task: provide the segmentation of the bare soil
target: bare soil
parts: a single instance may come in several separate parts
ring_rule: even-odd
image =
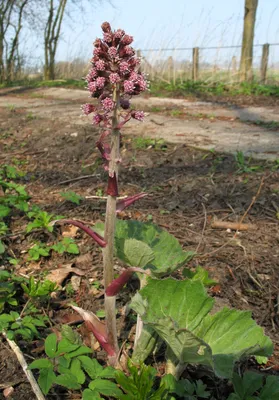
[[[153,143],[145,149],[138,148],[139,144],[135,139],[139,133],[136,127],[128,128],[123,136],[121,169],[120,174],[120,195],[131,195],[145,190],[149,195],[119,216],[144,221],[150,220],[166,229],[178,238],[184,249],[197,251],[198,255],[190,263],[190,267],[203,266],[218,283],[210,291],[216,300],[216,307],[228,306],[251,311],[255,319],[272,339],[275,346],[274,355],[266,366],[260,367],[263,372],[276,373],[279,369],[279,311],[278,307],[279,241],[279,172],[274,162],[264,160],[250,161],[250,165],[258,166],[255,172],[242,172],[230,151],[221,152],[201,150],[188,146],[185,138],[181,141],[172,140],[172,124],[170,120],[168,141]],[[2,93],[0,113],[0,138],[1,164],[16,164],[28,174],[23,178],[33,202],[52,213],[84,220],[92,225],[103,218],[105,203],[101,198],[87,198],[106,191],[106,176],[100,163],[95,145],[99,132],[86,121],[81,123],[78,101],[46,99],[19,94],[11,99],[10,94]],[[76,237],[81,256],[57,256],[43,259],[39,262],[27,262],[26,251],[35,240],[54,240],[59,231],[47,237],[38,232],[27,236],[24,232],[24,219],[13,220],[12,227],[14,235],[4,239],[9,248],[10,256],[23,259],[16,272],[34,276],[70,264],[76,266],[84,271],[79,288],[72,297],[82,306],[95,311],[102,307],[102,286],[92,293],[92,283],[101,279],[101,253],[79,232]],[[7,386],[15,386],[14,399],[34,399],[33,394],[8,346],[4,340],[0,345],[0,390]],[[135,289],[137,283],[132,281],[129,287],[119,299],[119,326],[122,330],[122,337],[129,337],[130,324],[125,319],[124,306],[131,296],[129,290]],[[253,228],[236,234],[228,229],[214,229],[211,223],[215,220],[238,222],[249,210],[243,222],[253,224]],[[51,316],[54,325],[66,321],[70,313],[63,308],[66,297],[64,293]],[[86,198],[78,206],[66,201],[61,197],[60,192],[72,190]],[[33,357],[32,348],[40,348],[42,343],[35,342],[31,344],[21,343],[27,358]],[[143,124],[139,127],[146,137],[160,137]],[[161,111],[159,125],[164,118],[169,121],[169,114],[174,108]],[[173,118],[186,124],[188,117],[182,114]],[[216,127],[220,121],[229,126],[231,122],[220,117],[215,119]],[[262,129],[262,135],[267,138],[270,131]],[[198,118],[193,116],[196,125],[201,122]],[[278,132],[272,133],[278,142]],[[77,113],[73,115],[68,111],[74,109]],[[64,393],[55,397],[66,398]],[[74,180],[85,175],[86,179]],[[158,115],[148,117],[155,120]],[[196,135],[194,124],[192,135]],[[208,118],[204,117],[205,123],[209,123]],[[154,124],[157,130],[162,126]],[[49,111],[52,106],[54,115]]]

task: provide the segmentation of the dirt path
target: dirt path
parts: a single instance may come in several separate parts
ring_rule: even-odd
[[[279,159],[279,116],[278,107],[239,107],[226,104],[218,104],[209,102],[193,101],[179,99],[151,98],[140,98],[134,101],[135,105],[147,111],[148,115],[143,125],[135,121],[124,129],[126,133],[143,137],[160,138],[173,143],[184,143],[202,149],[214,149],[221,152],[234,153],[239,150],[245,154],[261,159]],[[87,101],[87,91],[58,88],[48,88],[28,90],[20,88],[0,90],[0,106],[12,108],[23,108],[37,116],[47,117],[81,125],[88,124],[88,117],[81,116],[79,104]]]

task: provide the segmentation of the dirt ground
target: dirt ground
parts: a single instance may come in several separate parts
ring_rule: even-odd
[[[257,125],[232,115],[235,109],[214,104],[210,106],[194,104],[186,106],[177,102],[152,105],[145,99],[139,101],[144,109],[149,112],[148,122],[134,124],[124,131],[120,177],[120,195],[131,195],[145,190],[149,195],[119,217],[146,221],[151,220],[177,237],[185,250],[194,250],[199,254],[190,262],[190,267],[203,266],[218,283],[210,291],[216,299],[216,307],[228,306],[251,311],[255,319],[272,339],[275,346],[274,356],[262,370],[274,373],[279,370],[279,289],[278,285],[279,263],[279,170],[275,161],[279,156],[279,134],[277,125]],[[86,118],[80,116],[80,93],[69,99],[54,98],[55,91],[48,93],[48,98],[42,92],[18,90],[12,93],[0,92],[0,140],[1,164],[13,164],[28,172],[23,179],[33,202],[51,213],[84,220],[92,225],[103,217],[105,202],[95,196],[105,192],[106,180],[95,145],[99,134]],[[88,301],[88,281],[100,280],[101,264],[100,252],[82,235],[76,237],[82,255],[75,257],[61,256],[30,263],[26,262],[25,253],[31,242],[38,239],[37,234],[25,235],[22,220],[15,220],[12,226],[14,235],[5,239],[13,256],[24,259],[17,270],[25,275],[36,274],[71,263],[84,271],[83,283],[76,296],[84,306],[94,310],[100,306],[100,295]],[[8,383],[14,383],[15,388],[14,399],[34,399],[23,376],[6,344],[2,342],[0,346],[0,390]],[[246,172],[237,165],[233,153],[237,149],[247,153],[249,139],[252,144],[256,141],[260,160],[246,160],[246,165],[256,167]],[[229,229],[213,229],[213,221],[239,222],[244,216],[244,222],[253,225],[248,230],[237,233]],[[277,108],[271,104],[266,110],[261,106],[257,113],[263,121],[278,121]],[[78,206],[64,200],[59,193],[71,190],[86,198]],[[231,138],[236,131],[248,139],[230,139],[228,146],[222,132]],[[139,137],[163,139],[148,143],[138,141]],[[24,348],[25,353],[30,356],[30,349]],[[242,109],[252,106],[241,105]],[[216,134],[212,140],[213,129]],[[191,132],[192,140],[188,142]]]

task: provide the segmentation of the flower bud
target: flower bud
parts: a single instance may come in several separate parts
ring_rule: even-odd
[[[109,23],[110,22],[105,21],[107,22],[104,22],[101,26],[101,27],[103,31],[103,32],[108,33],[112,32],[111,31],[111,27]]]

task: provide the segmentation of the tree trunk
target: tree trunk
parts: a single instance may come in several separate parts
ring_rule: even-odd
[[[242,47],[240,67],[240,82],[247,81],[252,81],[253,77],[252,65],[253,61],[253,50],[254,34],[256,18],[256,13],[258,4],[258,0],[245,0],[244,28],[243,31]]]
[[[49,11],[47,22],[45,28],[44,37],[45,55],[44,78],[46,80],[55,80],[55,59],[57,47],[58,42],[60,37],[62,21],[64,16],[67,0],[60,0],[59,6],[56,8],[54,5],[54,1],[50,0]]]

